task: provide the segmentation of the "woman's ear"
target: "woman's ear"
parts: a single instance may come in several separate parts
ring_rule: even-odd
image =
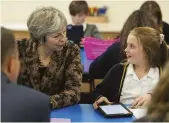
[[[15,82],[16,81],[19,74],[20,67],[20,63],[19,59],[15,56],[10,56],[8,60],[6,66],[7,64],[7,68],[6,71],[8,75],[8,77],[9,77],[11,81]]]
[[[46,36],[41,36],[40,40],[40,44],[44,44],[46,41],[46,37],[48,36],[44,35]]]
[[[44,38],[42,39],[43,43],[46,43],[47,40],[47,36],[46,35],[42,37]]]
[[[12,69],[14,64],[12,63],[14,62],[12,56],[10,56],[6,62],[7,70],[8,73],[11,73]]]

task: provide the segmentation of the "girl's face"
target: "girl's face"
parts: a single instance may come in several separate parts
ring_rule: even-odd
[[[66,35],[66,28],[62,28],[64,29],[61,29],[61,31],[57,33],[48,34],[46,37],[46,41],[45,45],[46,45],[50,48],[57,51],[63,50],[62,49],[67,40]]]
[[[127,58],[127,61],[132,64],[137,65],[141,65],[139,64],[145,63],[146,56],[141,43],[140,43],[136,37],[137,36],[135,36],[131,34],[129,34],[127,41],[127,46],[125,50]]]

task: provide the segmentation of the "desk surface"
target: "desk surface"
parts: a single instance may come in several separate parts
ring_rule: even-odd
[[[84,68],[84,73],[88,73],[89,72],[89,68],[91,63],[93,60],[91,60],[87,59],[85,49],[83,48],[81,48],[81,53],[80,51],[81,58],[81,62]]]
[[[77,104],[72,106],[71,106],[60,109],[52,110],[51,115],[50,117],[53,118],[66,118],[71,119],[71,122],[132,122],[135,118],[134,116],[130,117],[118,118],[107,118],[105,117],[97,111],[93,109],[93,108],[92,104]]]

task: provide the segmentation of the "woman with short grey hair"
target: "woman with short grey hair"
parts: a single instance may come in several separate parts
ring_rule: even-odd
[[[59,32],[61,28],[66,28],[67,24],[66,18],[65,17],[62,12],[55,8],[51,7],[43,7],[45,8],[38,9],[33,12],[28,19],[27,22],[28,29],[30,34],[31,38],[34,38],[36,40],[43,40],[43,37],[47,34],[55,32]]]
[[[78,102],[80,98],[80,87],[82,79],[82,67],[80,57],[80,51],[78,46],[74,44],[71,44],[67,42],[66,34],[66,30],[67,22],[65,17],[63,13],[57,9],[53,7],[41,7],[43,8],[36,9],[30,16],[27,21],[27,24],[30,35],[30,40],[24,39],[18,42],[18,47],[20,54],[21,65],[21,69],[20,74],[18,79],[18,83],[25,85],[45,93],[49,95],[52,108],[59,108],[74,104]]]

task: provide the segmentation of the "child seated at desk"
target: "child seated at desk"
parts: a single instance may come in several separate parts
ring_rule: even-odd
[[[96,25],[89,24],[85,23],[85,20],[88,14],[89,9],[88,5],[86,1],[72,1],[69,6],[69,12],[71,16],[72,20],[73,23],[67,26],[77,25],[81,25],[83,26],[84,36],[85,37],[93,37],[101,39],[103,39],[103,38],[99,32],[96,26]]]
[[[113,102],[120,102],[126,104],[134,104],[133,106],[145,105],[146,104],[151,100],[151,96],[149,93],[156,85],[159,80],[162,69],[162,68],[165,64],[167,60],[167,48],[166,44],[164,40],[164,35],[159,33],[158,31],[152,28],[148,27],[140,27],[133,29],[130,33],[127,40],[127,45],[125,50],[127,58],[127,62],[118,64],[112,67],[103,80],[96,88],[92,96],[94,103],[93,105],[95,109],[97,109],[99,104],[103,102],[110,104]]]
[[[103,79],[104,77],[107,73],[115,64],[120,63],[120,61],[126,59],[126,56],[124,51],[126,44],[127,38],[131,30],[132,30],[137,27],[142,27],[147,26],[156,29],[160,31],[160,30],[155,21],[155,20],[152,15],[147,13],[146,11],[136,10],[129,15],[129,16],[125,22],[122,29],[120,33],[120,42],[113,43],[112,45],[108,47],[106,51],[94,60],[90,65],[89,71],[89,75],[94,78],[98,78]]]

